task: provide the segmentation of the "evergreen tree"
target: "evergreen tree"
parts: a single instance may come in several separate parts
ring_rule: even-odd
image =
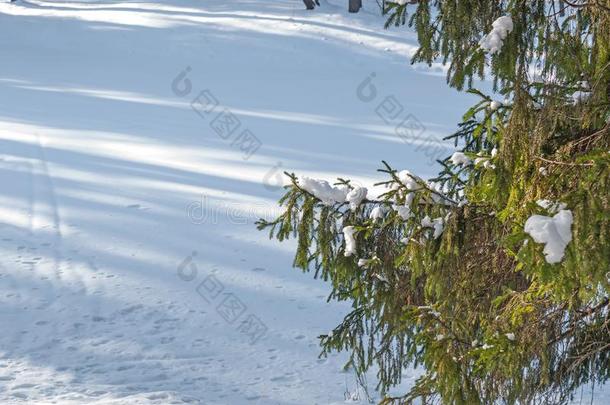
[[[468,0],[421,0],[386,3],[387,25],[409,25],[416,30],[420,46],[412,63],[441,61],[448,64],[448,85],[475,93],[481,100],[466,112],[457,132],[449,137],[461,151],[442,161],[439,176],[426,181],[405,170],[397,171],[384,162],[387,192],[377,199],[367,198],[367,191],[341,178],[334,185],[288,173],[291,183],[281,201],[285,211],[274,221],[259,220],[258,227],[281,241],[293,236],[299,241],[293,265],[333,284],[330,299],[351,301],[353,309],[331,333],[320,337],[323,353],[346,350],[350,355],[349,366],[361,377],[370,369],[377,369],[378,389],[385,397],[383,403],[407,404],[415,400],[452,404],[531,403],[564,403],[583,383],[604,383],[610,375],[610,0],[526,0],[492,1]],[[403,397],[387,397],[388,389],[400,383],[404,368],[415,365],[425,372]],[[495,94],[487,95],[473,88],[476,78],[492,76]]]

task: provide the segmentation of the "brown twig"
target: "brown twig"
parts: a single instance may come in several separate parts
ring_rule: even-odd
[[[581,166],[590,167],[595,165],[591,162],[585,163],[578,163],[564,162],[553,160],[548,159],[538,156],[536,158],[542,161],[552,164],[575,167]]]

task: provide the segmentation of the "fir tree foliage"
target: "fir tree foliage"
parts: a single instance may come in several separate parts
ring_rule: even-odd
[[[448,85],[477,94],[480,101],[465,113],[456,133],[449,137],[463,153],[440,161],[441,172],[429,181],[383,163],[386,192],[376,199],[365,199],[355,208],[343,200],[330,204],[308,191],[296,175],[287,173],[291,182],[281,202],[284,212],[274,221],[259,220],[258,227],[281,241],[295,236],[298,241],[294,265],[332,284],[330,299],[351,302],[353,309],[331,333],[320,337],[323,355],[335,350],[350,353],[348,365],[360,377],[375,369],[384,404],[425,403],[467,404],[516,403],[564,403],[584,383],[605,383],[610,375],[610,0],[424,1],[386,2],[387,25],[409,25],[416,30],[420,46],[412,63],[448,63]],[[539,200],[561,203],[572,213],[571,238],[559,263],[548,263],[542,248],[523,228],[533,214],[551,217],[558,209]],[[507,15],[512,23],[497,52],[486,52],[481,41],[495,28],[494,21]],[[410,391],[399,397],[387,396],[389,390],[400,383],[404,369],[415,366],[425,371]],[[495,93],[487,95],[473,88],[476,78],[491,77]],[[346,255],[344,227],[353,227],[357,254]],[[337,188],[355,189],[348,179],[338,179]]]

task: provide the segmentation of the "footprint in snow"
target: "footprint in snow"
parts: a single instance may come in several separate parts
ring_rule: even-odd
[[[163,344],[168,344],[174,341],[175,339],[175,337],[171,337],[172,336],[168,337],[163,337],[160,339],[160,343]]]
[[[102,345],[104,345],[109,342],[107,339],[103,339],[103,340],[96,342],[92,343],[91,345],[95,347]]]
[[[167,399],[169,398],[167,394],[165,393],[156,393],[154,394],[148,395],[146,398],[149,400],[162,400]]]
[[[129,205],[125,207],[129,209],[141,210],[146,211],[150,209],[151,208],[145,207],[141,206],[143,205],[137,204],[131,204],[133,205]]]
[[[290,372],[286,375],[284,375],[273,377],[270,380],[270,381],[275,382],[287,382],[292,380],[293,378]]]
[[[138,310],[143,308],[144,307],[140,304],[136,304],[138,305],[133,305],[125,308],[120,311],[120,314],[124,316],[132,313]]]
[[[31,388],[36,387],[36,384],[29,384],[25,383],[27,384],[23,384],[17,385],[12,387],[12,390],[24,389],[28,389]]]

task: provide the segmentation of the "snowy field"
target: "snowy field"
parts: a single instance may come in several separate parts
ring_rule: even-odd
[[[400,169],[407,168],[425,177],[435,174],[434,159],[448,155],[452,148],[437,141],[452,132],[471,99],[446,87],[442,69],[408,65],[417,42],[406,29],[385,31],[375,1],[368,1],[359,15],[347,14],[345,0],[324,1],[321,9],[308,13],[299,0],[254,1],[250,0],[64,1],[20,0],[15,3],[0,2],[0,323],[0,404],[326,404],[346,402],[346,395],[366,403],[351,372],[343,372],[344,354],[318,359],[317,336],[332,329],[349,309],[348,305],[326,302],[328,286],[291,268],[293,245],[271,242],[253,226],[255,219],[274,215],[282,170],[323,178],[354,176],[364,184],[374,183],[382,158]],[[418,376],[407,371],[406,385]]]

